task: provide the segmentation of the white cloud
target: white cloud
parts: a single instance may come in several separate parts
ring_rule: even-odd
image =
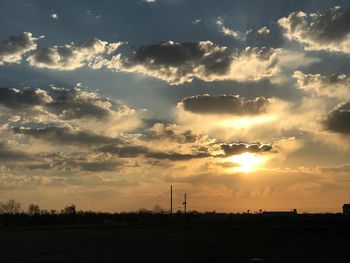
[[[344,9],[338,6],[336,6],[322,13],[314,13],[308,14],[300,11],[291,13],[288,17],[284,17],[278,20],[278,24],[285,30],[284,35],[290,40],[294,40],[304,44],[306,50],[326,50],[332,52],[337,52],[350,53],[350,11]]]
[[[2,65],[6,63],[19,63],[22,59],[23,55],[30,51],[35,50],[37,46],[36,41],[38,38],[33,37],[32,33],[28,32],[25,32],[17,36],[12,36],[5,40],[1,42],[0,43],[0,65]]]
[[[343,74],[337,74],[326,76],[319,74],[306,74],[300,71],[294,71],[293,78],[297,79],[298,88],[310,93],[320,96],[333,97],[343,99],[350,99],[350,79],[347,75]]]
[[[194,20],[193,19],[192,24],[198,24],[202,22],[202,19],[200,18],[198,18]]]
[[[265,26],[257,30],[258,34],[263,35],[268,35],[270,32],[270,30]]]
[[[245,32],[241,32],[237,30],[233,30],[225,26],[222,19],[219,17],[216,23],[219,27],[220,32],[224,35],[230,37],[234,38],[235,39],[243,42],[247,40],[246,39],[247,35],[252,31],[250,30],[249,30]]]
[[[232,80],[241,82],[252,81],[258,81],[262,79],[272,77],[279,73],[278,57],[282,50],[271,48],[253,48],[249,47],[240,51],[231,51],[226,47],[221,47],[216,45],[210,41],[179,43],[169,41],[164,43],[141,47],[135,50],[132,55],[128,57],[124,57],[120,54],[113,56],[111,60],[104,60],[99,66],[104,66],[110,69],[118,71],[140,73],[149,76],[164,80],[173,85],[181,84],[192,81],[195,77],[205,81],[228,80]]]
[[[30,65],[40,68],[45,68],[61,70],[73,70],[85,66],[89,66],[93,68],[102,60],[105,55],[109,55],[116,51],[123,43],[119,42],[111,43],[94,38],[88,41],[77,44],[74,43],[62,46],[56,46],[45,48],[39,48],[34,51],[27,59]]]

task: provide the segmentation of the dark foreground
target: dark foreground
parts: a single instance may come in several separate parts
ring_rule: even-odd
[[[74,222],[70,224],[52,225],[13,225],[9,224],[0,226],[0,262],[27,262],[140,262],[292,262],[350,262],[350,219],[339,215],[301,215],[285,218],[268,218],[258,215],[193,215],[183,216],[155,215],[144,217],[135,215],[132,219],[108,222],[101,224],[83,224]]]

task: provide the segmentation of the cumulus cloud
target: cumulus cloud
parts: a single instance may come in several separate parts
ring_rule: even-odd
[[[263,97],[258,97],[254,99],[247,99],[243,98],[238,95],[228,95],[212,96],[208,94],[200,95],[188,97],[184,98],[178,105],[179,107],[183,107],[184,110],[189,111],[193,113],[204,114],[219,114],[242,115],[254,115],[262,113],[266,113],[267,106],[270,104],[271,100],[267,99]]]
[[[294,71],[293,77],[297,80],[298,88],[310,93],[317,94],[315,95],[321,96],[341,98],[349,98],[350,84],[350,79],[347,75],[343,74],[336,74],[325,76],[318,74],[306,74],[300,71]]]
[[[328,115],[323,122],[325,126],[326,129],[332,132],[350,135],[350,102],[345,102],[347,103],[342,103],[335,107]]]
[[[36,42],[38,38],[33,37],[32,33],[28,32],[23,32],[23,33],[17,36],[12,36],[5,40],[1,42],[0,43],[0,65],[4,65],[6,63],[19,63],[22,59],[23,55],[30,51],[35,50],[37,46]]]
[[[98,145],[112,143],[117,143],[121,141],[116,138],[109,137],[85,131],[75,131],[70,128],[66,127],[50,127],[40,128],[18,127],[13,127],[12,130],[14,133],[32,136],[37,139],[48,141],[49,143],[56,144],[81,145]]]
[[[40,68],[44,68],[62,70],[72,70],[86,66],[89,66],[93,68],[105,57],[103,56],[109,55],[116,51],[122,44],[121,42],[109,43],[109,42],[100,40],[96,38],[94,38],[88,41],[76,44],[73,43],[62,46],[55,46],[51,47],[39,48],[32,52],[30,56],[27,59],[30,65]]]
[[[189,82],[196,78],[206,81],[225,80],[231,80],[243,82],[248,81],[256,81],[276,75],[280,71],[277,62],[281,50],[272,48],[253,48],[249,47],[240,51],[239,50],[231,51],[226,47],[217,46],[211,41],[176,43],[172,41],[140,47],[127,56],[123,56],[120,54],[113,56],[111,60],[104,60],[104,62],[99,64],[113,70],[127,72],[134,72],[164,80],[173,85]]]
[[[221,147],[224,152],[226,156],[236,155],[247,152],[254,153],[259,153],[271,151],[273,147],[271,145],[267,144],[253,143],[254,144],[240,143],[233,143],[229,144],[221,144]]]
[[[350,53],[350,11],[338,6],[336,6],[322,13],[315,13],[307,14],[300,11],[291,13],[288,17],[285,17],[278,20],[278,24],[285,30],[284,35],[290,40],[295,40],[305,45],[306,50],[326,50],[332,52],[339,52]]]
[[[101,98],[94,92],[85,91],[79,88],[80,87],[75,87],[70,89],[51,87],[48,91],[52,99],[52,101],[46,105],[49,110],[53,111],[57,114],[62,118],[67,120],[72,119],[92,118],[101,119],[108,117],[117,106],[114,102],[106,98]]]
[[[263,35],[268,35],[270,33],[270,29],[269,29],[265,26],[263,26],[263,27],[257,30],[258,34]]]
[[[204,151],[198,152],[193,151],[191,152],[182,152],[170,151],[166,149],[162,151],[157,151],[148,147],[142,146],[127,146],[129,145],[122,146],[118,146],[109,145],[98,148],[98,151],[114,154],[121,158],[133,158],[143,156],[146,158],[156,159],[160,160],[181,161],[192,160],[190,159],[206,158],[212,156],[208,152]]]
[[[221,33],[226,36],[231,37],[239,41],[243,41],[242,42],[246,41],[246,39],[247,35],[252,31],[250,30],[245,32],[241,32],[237,30],[233,30],[225,26],[223,22],[223,19],[219,17],[216,23],[219,27]]]
[[[39,106],[47,104],[52,102],[52,99],[45,90],[38,88],[37,89],[29,88],[18,89],[14,88],[0,88],[0,104],[4,106],[9,108],[16,109],[27,107]]]
[[[184,129],[178,125],[174,124],[155,123],[150,129],[146,130],[143,134],[142,139],[147,141],[150,140],[161,140],[174,141],[174,142],[182,144],[187,143],[193,143],[207,140],[209,139],[205,136],[196,134],[192,131],[188,129]]]
[[[127,129],[135,127],[141,122],[136,111],[125,105],[121,105],[110,99],[101,97],[95,92],[84,90],[78,86],[70,88],[52,87],[45,88],[24,87],[20,88],[0,88],[0,104],[7,110],[3,110],[3,118],[12,120],[17,119],[17,122],[23,122],[27,123],[40,121],[44,123],[53,122],[61,123],[68,122],[93,127],[97,128],[102,126],[96,126],[95,122],[107,122],[109,125],[104,125],[103,130],[108,131],[119,130],[124,128]],[[78,122],[84,118],[85,122]]]
[[[196,25],[202,22],[202,19],[200,18],[196,18],[198,19],[194,19],[192,22],[192,24]]]

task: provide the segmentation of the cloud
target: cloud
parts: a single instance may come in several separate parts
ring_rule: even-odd
[[[23,33],[17,36],[12,36],[5,40],[1,42],[0,43],[0,65],[4,65],[6,63],[10,64],[11,63],[19,63],[22,59],[23,55],[29,52],[30,51],[35,50],[37,46],[36,41],[38,38],[33,37],[31,32],[24,32]]]
[[[343,173],[348,174],[350,171],[350,164],[346,164],[344,165],[343,165],[335,167],[321,167],[320,170],[322,172],[327,173],[331,172],[329,173]]]
[[[13,109],[19,109],[27,107],[40,106],[50,103],[52,99],[45,90],[39,88],[35,89],[26,87],[22,89],[10,88],[0,88],[0,104],[6,107]]]
[[[229,144],[221,144],[221,147],[224,152],[226,156],[236,155],[247,152],[254,153],[259,153],[271,151],[273,147],[271,145],[267,144],[253,143],[254,144],[240,143],[233,143]]]
[[[172,41],[168,41],[163,43],[143,46],[133,51],[130,55],[124,56],[120,54],[113,56],[111,60],[105,60],[98,65],[117,71],[139,73],[166,81],[170,84],[175,85],[191,82],[195,77],[204,81],[231,80],[242,82],[251,81],[258,81],[262,79],[271,77],[279,73],[278,60],[278,56],[281,52],[281,49],[267,48],[253,48],[249,47],[243,50],[230,51],[227,47],[220,47],[209,41],[176,43]]]
[[[34,115],[36,113],[31,113],[29,109],[41,111],[42,117],[46,114],[47,121],[71,121],[82,119],[100,121],[110,119],[114,119],[116,121],[124,115],[133,115],[133,110],[125,105],[121,105],[107,98],[99,97],[97,93],[95,92],[84,90],[78,86],[71,88],[65,88],[51,87],[44,89],[31,87],[17,88],[0,88],[0,105],[10,110],[19,116],[30,115],[30,114]],[[27,108],[27,112],[23,112],[23,108]],[[52,119],[54,115],[56,119]]]
[[[322,13],[315,13],[307,14],[301,11],[292,13],[287,17],[282,18],[278,20],[278,24],[284,29],[284,35],[290,40],[295,40],[305,45],[305,49],[310,50],[326,50],[332,52],[337,52],[350,53],[350,11],[338,6],[336,6]]]
[[[347,75],[343,74],[336,74],[325,76],[318,74],[305,74],[300,71],[294,71],[293,78],[297,79],[298,88],[307,92],[320,96],[332,97],[341,98],[349,98],[350,84],[350,79]]]
[[[43,153],[37,154],[37,160],[38,161],[24,164],[23,167],[30,170],[50,170],[55,169],[59,171],[84,172],[95,172],[93,173],[106,172],[117,171],[125,165],[125,161],[106,157],[107,156],[97,156],[93,154],[86,152],[52,152],[50,153]]]
[[[263,26],[263,27],[257,30],[258,34],[263,35],[268,35],[270,33],[270,29],[269,29],[265,26]]]
[[[347,103],[341,103],[332,110],[328,115],[323,122],[323,125],[324,123],[326,129],[332,132],[343,134],[347,134],[350,135],[350,102],[345,102]]]
[[[210,157],[210,154],[205,152],[193,153],[185,153],[167,152],[151,152],[146,154],[146,157],[151,158],[164,160],[177,161],[184,161],[194,159],[198,159]]]
[[[86,66],[89,66],[93,68],[102,60],[104,56],[109,55],[116,51],[122,44],[121,42],[109,43],[109,42],[100,40],[96,38],[94,38],[88,41],[76,44],[73,43],[62,46],[55,46],[51,47],[39,48],[32,52],[30,56],[27,59],[30,65],[40,68],[44,68],[62,70],[72,70]]]
[[[202,95],[200,96],[194,96],[186,98],[177,104],[176,113],[177,122],[185,129],[189,129],[198,134],[206,134],[217,139],[225,141],[270,141],[270,139],[284,136],[292,130],[296,130],[304,128],[305,111],[301,112],[300,107],[289,102],[275,98],[268,98],[260,97],[248,99],[235,95]],[[315,116],[313,115],[311,120],[315,121]],[[318,109],[316,117],[320,114]],[[294,119],[289,117],[294,114]],[[294,135],[289,133],[288,137]]]
[[[242,32],[233,30],[225,26],[224,27],[223,19],[219,17],[216,23],[219,27],[221,33],[226,36],[231,37],[239,41],[243,41],[242,42],[246,41],[247,36],[251,31],[252,30],[245,31],[247,32]]]
[[[174,124],[170,124],[156,123],[154,126],[147,130],[143,132],[143,134],[141,138],[143,140],[149,141],[150,140],[173,141],[180,144],[190,143],[194,143],[202,141],[208,139],[203,135],[194,134],[193,131],[192,131],[188,129],[184,129],[178,125]]]
[[[111,162],[76,162],[75,165],[79,167],[82,171],[94,172],[109,171],[115,171],[123,164],[120,162],[113,161]]]
[[[121,146],[121,147],[109,145],[101,147],[97,150],[102,152],[114,154],[121,158],[133,158],[143,156],[146,158],[175,161],[184,161],[194,159],[202,158],[206,158],[212,156],[207,152],[198,152],[182,153],[173,151],[169,151],[165,149],[162,151],[156,151],[147,147],[141,146]]]
[[[196,25],[202,22],[202,19],[200,18],[196,18],[198,19],[194,19],[192,22],[192,24]]]
[[[114,102],[106,98],[100,98],[96,93],[82,90],[78,86],[70,89],[52,87],[48,90],[53,100],[50,103],[46,104],[48,110],[52,111],[59,115],[63,119],[67,120],[74,119],[91,118],[102,119],[108,117],[112,113],[113,109],[116,110],[117,106]]]
[[[19,150],[13,149],[10,148],[8,144],[4,141],[0,141],[0,160],[8,162],[9,161],[13,162],[14,161],[29,161],[35,159],[25,152]]]
[[[75,131],[70,128],[66,127],[57,127],[35,128],[17,127],[13,127],[12,130],[15,134],[21,134],[31,136],[37,139],[44,140],[52,144],[80,145],[87,145],[85,146],[94,145],[98,145],[112,143],[117,143],[121,141],[117,138],[114,138],[92,133],[87,131]]]
[[[255,115],[263,113],[266,113],[267,107],[272,101],[263,97],[258,97],[254,99],[247,99],[243,98],[238,95],[228,95],[212,96],[208,94],[204,95],[200,95],[188,97],[184,98],[178,105],[178,107],[183,107],[184,111],[189,111],[193,113],[204,114],[219,114],[242,115]]]

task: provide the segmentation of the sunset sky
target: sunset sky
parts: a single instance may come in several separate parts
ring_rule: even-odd
[[[0,3],[0,202],[13,198],[21,202],[24,209],[32,202],[46,209],[60,209],[68,204],[75,204],[78,209],[106,211],[135,211],[141,208],[151,209],[155,204],[169,210],[169,186],[173,184],[175,209],[182,208],[183,193],[188,194],[188,210],[236,212],[266,210],[290,210],[295,208],[301,212],[339,212],[342,204],[350,202],[350,1],[288,0],[117,0],[11,0]]]

